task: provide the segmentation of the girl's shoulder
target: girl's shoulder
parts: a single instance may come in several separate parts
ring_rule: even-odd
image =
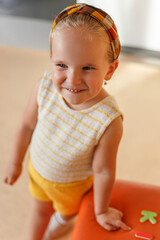
[[[118,104],[117,103],[117,102],[114,97],[109,95],[110,96],[108,96],[99,102],[95,108],[94,106],[95,111],[96,109],[99,117],[99,118],[103,118],[100,120],[103,120],[108,127],[110,123],[116,118],[120,116],[121,116],[122,120],[123,119],[123,115],[119,108]]]
[[[52,73],[48,71],[49,72],[45,72],[43,76],[41,78],[39,90],[39,93],[44,93],[44,92],[46,93],[57,92],[54,86],[52,79]]]
[[[41,77],[40,82],[37,98],[37,100],[39,104],[44,103],[46,99],[53,99],[53,97],[58,95],[56,90],[53,84],[52,80],[52,76],[51,72],[45,72],[43,76]]]
[[[41,85],[48,86],[53,84],[52,81],[52,73],[48,71],[49,72],[45,72],[42,77],[41,80]]]
[[[103,99],[97,104],[95,105],[99,110],[107,112],[108,114],[111,113],[109,114],[119,113],[121,116],[121,113],[119,109],[119,107],[116,100],[113,96],[109,95]]]

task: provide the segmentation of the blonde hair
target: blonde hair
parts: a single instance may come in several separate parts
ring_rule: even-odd
[[[109,37],[106,31],[102,25],[96,20],[88,15],[86,15],[79,13],[76,13],[69,15],[62,19],[55,27],[53,31],[54,34],[54,31],[60,31],[64,29],[76,28],[81,27],[85,27],[85,30],[89,33],[93,33],[99,35],[101,39],[105,42],[106,42],[106,57],[109,62],[113,62],[114,60],[114,56],[110,42]],[[52,49],[52,40],[51,42],[52,37],[52,33],[51,32],[50,41],[50,49]]]

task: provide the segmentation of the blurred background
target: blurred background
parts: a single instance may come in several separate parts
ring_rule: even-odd
[[[160,164],[160,149],[159,145],[160,133],[160,96],[159,92],[160,86],[160,13],[159,15],[160,4],[160,0],[143,0],[139,1],[133,0],[89,0],[84,2],[102,8],[110,14],[116,23],[122,45],[122,52],[120,56],[120,65],[113,77],[105,89],[115,96],[119,106],[124,115],[124,134],[120,146],[117,159],[117,178],[132,181],[136,181],[156,185],[160,185],[160,178],[159,174]],[[7,186],[3,183],[3,178],[5,170],[5,165],[10,156],[15,133],[17,127],[24,108],[27,102],[33,87],[38,79],[43,75],[44,71],[50,71],[49,46],[49,33],[53,20],[58,13],[67,6],[76,2],[69,0],[0,0],[0,107],[0,151],[1,155],[0,168],[0,192],[1,196],[0,201],[0,239],[7,240],[27,240],[27,235],[30,216],[30,212],[32,207],[32,199],[28,191],[28,186],[27,155],[24,164],[23,174],[15,185],[11,187]],[[60,239],[70,240],[72,231],[67,234]]]
[[[67,6],[76,3],[76,1],[68,0],[67,1],[61,0],[0,0],[0,44],[37,49],[44,50],[48,50],[48,39],[49,33],[51,26],[53,20],[59,12]]]
[[[160,5],[160,0],[142,0],[138,2],[134,0],[94,0],[80,0],[76,1],[70,0],[65,1],[63,0],[0,0],[0,44],[4,44],[26,47],[31,47],[39,49],[48,49],[48,33],[50,29],[52,21],[59,12],[64,8],[69,5],[76,3],[76,2],[81,3],[83,2],[89,4],[94,5],[103,9],[111,15],[115,22],[119,32],[123,52],[132,53],[139,55],[147,54],[147,56],[153,56],[159,58],[160,56],[160,32],[159,27],[160,17],[159,13]]]

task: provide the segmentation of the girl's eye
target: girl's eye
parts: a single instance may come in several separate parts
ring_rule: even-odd
[[[57,64],[58,67],[62,68],[66,68],[68,67],[64,64]]]
[[[83,70],[94,70],[95,68],[90,66],[87,66],[83,67]]]

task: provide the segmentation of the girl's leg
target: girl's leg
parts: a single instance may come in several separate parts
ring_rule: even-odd
[[[78,214],[66,215],[61,215],[60,213],[61,218],[65,221],[69,221],[70,220]]]
[[[53,211],[52,202],[46,202],[35,199],[34,200],[33,210],[32,212],[29,235],[29,240],[42,240],[43,236],[49,222],[50,218],[53,213]]]
[[[69,215],[62,215],[57,212],[53,214],[51,218],[46,232],[44,238],[44,240],[51,240],[56,238],[59,237],[67,232],[74,226],[74,222],[73,219],[76,215],[77,214]]]

